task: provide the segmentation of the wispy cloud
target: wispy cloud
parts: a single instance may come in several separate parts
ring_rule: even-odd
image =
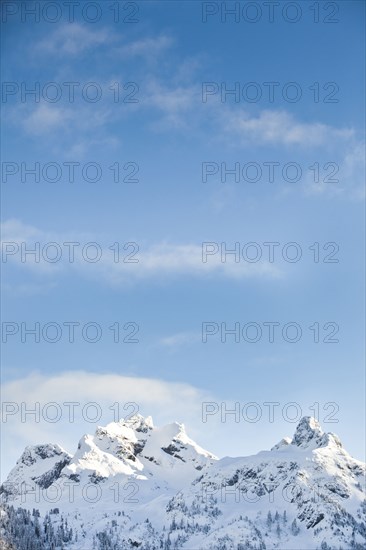
[[[347,194],[352,198],[361,200],[365,199],[366,189],[366,183],[365,176],[366,174],[365,159],[366,144],[363,140],[354,145],[351,149],[346,152],[343,164],[342,183],[343,183],[342,187]]]
[[[92,155],[103,146],[111,150],[122,145],[122,135],[114,135],[110,131],[110,124],[116,117],[116,109],[111,100],[102,104],[83,103],[79,104],[50,104],[43,101],[34,105],[26,104],[17,109],[11,106],[4,110],[7,123],[13,125],[18,131],[23,131],[26,138],[33,137],[38,138],[34,142],[41,151],[48,150],[54,154],[65,155],[71,155],[73,159],[80,159]],[[133,110],[136,106],[132,104],[128,106]],[[127,110],[121,116],[126,116]]]
[[[171,47],[173,43],[172,37],[165,35],[160,35],[156,37],[149,37],[127,43],[120,46],[112,50],[113,53],[123,57],[143,57],[150,61],[157,60],[158,56]]]
[[[171,349],[176,349],[182,346],[187,345],[194,343],[201,342],[201,334],[197,333],[189,332],[182,332],[173,335],[162,338],[158,343],[162,346]]]
[[[353,140],[349,143],[345,143],[342,148],[334,157],[338,161],[319,163],[319,170],[322,175],[318,175],[318,181],[315,181],[314,174],[309,171],[305,176],[302,188],[306,196],[320,196],[339,197],[343,199],[348,199],[352,201],[361,201],[365,200],[366,185],[365,180],[365,142]],[[288,185],[283,187],[281,192],[286,195],[297,192],[294,186]]]
[[[72,118],[70,110],[60,106],[51,106],[44,103],[41,103],[34,108],[28,115],[23,118],[23,125],[28,134],[37,136],[46,134],[66,128],[70,122]]]
[[[67,56],[73,58],[81,54],[88,53],[92,50],[96,51],[102,46],[108,45],[110,48],[107,54],[113,57],[122,57],[126,58],[143,57],[148,61],[155,60],[163,53],[172,46],[174,42],[173,38],[165,34],[161,34],[157,36],[144,37],[140,39],[128,41],[122,39],[123,34],[116,34],[109,28],[92,28],[76,23],[69,23],[50,30],[48,34],[35,44],[36,52],[45,55]]]
[[[322,176],[318,182],[314,181],[314,174],[309,171],[302,188],[305,195],[325,195],[334,196],[338,195],[353,200],[365,200],[365,142],[359,138],[354,128],[340,127],[333,126],[316,121],[312,122],[305,122],[298,119],[292,114],[283,110],[263,110],[255,116],[251,115],[246,111],[229,107],[219,110],[216,106],[216,126],[221,129],[217,132],[219,140],[223,141],[231,149],[240,148],[248,144],[254,146],[263,148],[270,146],[280,150],[284,148],[303,154],[316,150],[318,159],[325,155],[331,155],[332,162],[324,162],[322,166]],[[281,189],[281,193],[298,192],[292,187],[287,186]],[[334,177],[330,176],[334,167]]]
[[[177,85],[165,84],[155,78],[149,78],[146,84],[147,93],[144,98],[144,105],[153,110],[159,112],[159,119],[154,126],[156,128],[168,129],[175,128],[192,128],[195,120],[194,114],[199,100],[199,91],[197,87],[193,85]]]
[[[236,140],[240,139],[239,143],[250,142],[257,144],[269,144],[281,146],[285,145],[290,146],[299,146],[308,148],[332,144],[336,141],[349,141],[354,135],[354,130],[351,128],[337,128],[318,122],[303,122],[296,119],[292,114],[282,110],[263,110],[256,117],[243,110],[239,111],[233,108],[221,111],[219,117],[221,122],[222,128],[225,132],[226,136],[230,136]]]
[[[35,47],[37,51],[45,55],[53,55],[62,56],[67,55],[73,57],[96,48],[102,45],[113,42],[116,39],[109,29],[101,29],[91,28],[75,23],[68,23],[50,31],[48,35],[37,43]]]
[[[22,112],[21,123],[28,134],[35,135],[43,135],[48,136],[55,133],[55,139],[59,139],[63,135],[71,135],[77,133],[78,136],[96,129],[105,127],[106,123],[111,121],[113,117],[112,109],[107,106],[101,105],[97,107],[93,104],[84,104],[81,106],[76,104],[72,106],[52,105],[41,102],[33,108]]]
[[[61,271],[72,271],[83,277],[94,278],[105,283],[116,285],[144,281],[171,279],[184,276],[205,278],[218,276],[239,280],[254,278],[275,279],[283,276],[283,272],[273,264],[263,260],[253,263],[243,261],[239,263],[232,261],[222,262],[220,254],[213,255],[204,263],[202,256],[202,243],[176,244],[163,243],[151,244],[143,246],[136,243],[133,261],[129,262],[124,261],[126,254],[117,259],[107,244],[99,242],[101,257],[96,263],[85,261],[80,251],[81,247],[88,242],[96,241],[95,236],[84,236],[84,243],[81,234],[74,238],[71,234],[57,235],[47,232],[43,232],[35,227],[24,225],[18,220],[10,220],[3,223],[2,236],[3,243],[15,242],[21,248],[21,243],[25,243],[29,249],[35,246],[35,242],[39,242],[41,250],[49,242],[57,243],[62,254],[60,260],[55,263],[49,262],[41,254],[38,261],[31,254],[26,262],[22,261],[20,251],[8,255],[8,261],[13,263],[21,269],[28,269],[41,275],[55,275]],[[69,249],[63,244],[67,242],[76,242],[81,245],[76,250],[74,261],[70,264],[69,257]],[[132,246],[127,252],[132,252]]]

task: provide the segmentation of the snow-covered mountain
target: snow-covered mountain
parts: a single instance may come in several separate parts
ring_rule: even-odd
[[[50,444],[27,447],[2,486],[1,538],[18,550],[66,549],[139,550],[157,549],[222,550],[267,549],[298,550],[366,548],[365,465],[348,454],[335,434],[323,432],[317,421],[305,416],[299,423],[292,439],[286,437],[270,450],[248,457],[218,459],[200,447],[187,436],[183,425],[174,423],[161,428],[154,427],[152,419],[138,415],[129,420],[98,427],[94,435],[83,436],[73,457],[57,445]]]

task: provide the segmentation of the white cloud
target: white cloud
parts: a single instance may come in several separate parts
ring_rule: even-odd
[[[315,171],[308,170],[305,175],[302,187],[305,195],[312,196],[321,196],[338,197],[355,201],[365,201],[365,143],[361,141],[342,145],[342,150],[332,157],[337,159],[337,161],[318,162],[319,168],[319,172],[317,172],[317,182],[315,176]],[[288,185],[281,188],[281,193],[286,194],[293,194],[298,192],[294,186]]]
[[[302,146],[306,148],[331,145],[335,142],[350,140],[354,135],[353,129],[345,128],[340,129],[318,122],[300,122],[291,114],[285,111],[264,110],[260,112],[258,116],[252,116],[243,110],[239,111],[236,109],[225,109],[225,111],[220,113],[220,118],[223,129],[227,135],[235,139],[239,138],[241,143],[246,142],[252,142],[256,144],[293,145]]]
[[[45,54],[64,56],[65,55],[74,56],[102,45],[109,43],[114,40],[114,37],[108,29],[101,29],[97,30],[94,26],[90,29],[77,23],[70,23],[59,27],[42,40],[36,45],[36,49]]]
[[[134,56],[144,57],[148,60],[152,60],[155,61],[159,55],[167,50],[173,44],[173,40],[171,37],[164,35],[159,35],[161,36],[150,38],[145,38],[131,42],[117,48],[113,52],[124,57],[136,57]]]
[[[71,143],[69,148],[65,150],[65,147],[62,148],[62,152],[66,155],[67,153],[71,158],[80,160],[81,159],[90,158],[90,153],[91,149],[98,148],[100,151],[101,149],[116,150],[121,149],[122,145],[122,141],[112,136],[110,137],[104,137],[99,138],[89,137],[80,137],[80,139]]]
[[[13,240],[17,242],[19,241],[39,238],[43,235],[42,231],[38,229],[33,226],[26,224],[17,219],[13,218],[1,223],[1,233],[3,241]]]
[[[76,23],[71,23],[59,27],[36,44],[36,50],[41,53],[53,55],[58,55],[74,57],[85,52],[89,52],[105,45],[110,47],[109,53],[114,56],[129,57],[144,57],[147,61],[155,60],[159,55],[167,50],[173,43],[172,37],[162,34],[155,37],[146,37],[136,40],[120,44],[120,35],[113,33],[110,29],[90,27]]]
[[[266,110],[262,111],[256,116],[251,116],[245,111],[232,108],[216,111],[216,123],[221,126],[221,131],[217,134],[231,147],[241,147],[247,144],[258,146],[265,146],[290,147],[300,149],[303,153],[316,148],[318,158],[326,153],[333,162],[326,161],[321,163],[319,181],[314,182],[314,173],[309,170],[304,180],[303,190],[305,194],[334,196],[338,195],[353,200],[365,200],[365,142],[357,139],[354,128],[339,128],[318,122],[303,122],[298,120],[291,114],[285,111],[274,111]],[[294,187],[286,186],[281,188],[281,193],[293,193],[297,192]]]
[[[345,193],[351,198],[362,200],[364,200],[366,191],[365,186],[366,185],[365,178],[365,156],[366,146],[365,142],[357,142],[351,149],[346,152],[341,170],[342,186]]]
[[[1,223],[0,227],[1,239],[1,260],[5,269],[5,264],[9,262],[24,267],[29,270],[38,275],[53,274],[61,269],[61,264],[45,261],[42,257],[40,245],[41,241],[46,242],[57,242],[54,235],[46,233],[33,226],[23,223],[16,219],[10,219]],[[33,286],[32,282],[28,280],[25,283],[11,284],[12,292],[17,291],[21,292],[26,287],[36,289],[38,285]],[[31,250],[37,251],[32,255]],[[2,270],[4,275],[6,270]],[[26,251],[30,252],[28,255]]]
[[[74,270],[81,276],[90,277],[109,284],[117,285],[131,283],[143,280],[159,280],[184,276],[199,277],[207,277],[220,276],[238,280],[249,278],[278,278],[284,274],[273,264],[261,259],[255,263],[243,261],[236,263],[230,255],[226,262],[222,262],[221,255],[218,251],[213,255],[207,255],[207,262],[203,262],[202,243],[176,244],[161,243],[144,246],[137,243],[123,251],[122,246],[118,259],[109,247],[112,243],[106,244],[99,241],[92,235],[78,235],[73,237],[71,234],[57,235],[50,232],[43,232],[36,228],[23,224],[17,220],[9,220],[3,224],[2,236],[3,247],[8,246],[7,260],[22,268],[29,269],[40,274],[56,275],[57,271]],[[100,260],[94,263],[87,260],[83,250],[84,244],[95,242],[99,248]],[[40,243],[38,257],[34,255],[23,256],[27,261],[22,260],[22,249],[34,249],[36,242]],[[70,262],[70,247],[66,246],[67,242],[80,243],[74,249],[74,261]],[[17,243],[19,249],[12,254],[11,246],[4,243]],[[57,243],[58,249],[51,247],[49,253],[46,245],[51,242]],[[58,253],[60,259],[54,263],[46,259],[55,257]]]
[[[171,86],[163,84],[156,79],[148,79],[145,86],[148,91],[144,100],[144,105],[150,108],[156,109],[163,115],[163,119],[159,120],[155,127],[161,128],[190,128],[192,131],[192,124],[196,119],[195,114],[197,103],[199,101],[199,91],[195,86],[183,85]]]
[[[17,125],[21,124],[29,135],[44,136],[49,140],[52,139],[56,142],[63,138],[85,140],[87,139],[90,144],[98,140],[99,136],[90,138],[90,131],[103,130],[106,124],[112,120],[113,116],[113,111],[112,106],[89,103],[68,105],[67,107],[54,104],[50,105],[42,101],[33,108],[28,107],[13,117],[14,121]]]
[[[44,103],[40,103],[27,115],[23,119],[23,124],[26,131],[30,134],[37,136],[50,133],[56,130],[64,129],[70,122],[72,117],[71,116],[70,110],[63,107],[55,106],[56,105],[51,106]]]
[[[183,333],[178,333],[161,339],[159,344],[170,349],[180,348],[182,346],[194,343],[201,342],[202,340],[201,334],[196,333],[186,332],[187,333],[181,332]]]

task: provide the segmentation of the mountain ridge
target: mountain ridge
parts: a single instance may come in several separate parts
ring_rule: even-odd
[[[11,543],[14,536],[14,522],[19,523],[19,513],[27,525],[33,525],[27,514],[36,510],[36,519],[54,533],[54,541],[39,539],[37,549],[60,548],[81,549],[133,549],[231,550],[276,548],[285,550],[365,548],[366,539],[365,514],[366,510],[365,491],[362,485],[366,471],[365,464],[351,457],[343,447],[337,435],[325,432],[313,417],[302,417],[292,438],[286,437],[270,449],[247,457],[227,457],[219,459],[189,438],[183,424],[175,422],[161,428],[155,427],[151,417],[136,416],[96,428],[94,435],[85,434],[80,440],[76,452],[72,456],[56,444],[35,445],[26,448],[0,489],[2,502],[1,529],[2,537]],[[20,540],[24,534],[15,541],[21,550],[28,548]]]

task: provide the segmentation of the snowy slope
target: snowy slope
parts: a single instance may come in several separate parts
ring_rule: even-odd
[[[61,548],[84,549],[158,549],[179,548],[191,550],[262,548],[288,550],[365,548],[366,537],[365,518],[365,465],[354,459],[344,450],[338,436],[325,433],[313,418],[305,417],[299,423],[292,439],[284,438],[270,450],[248,457],[218,459],[189,439],[182,424],[174,423],[161,428],[154,427],[152,419],[138,415],[126,422],[122,421],[98,428],[94,435],[83,436],[74,455],[70,456],[57,445],[40,445],[26,449],[1,488],[4,511],[2,515],[3,537],[16,541],[20,550],[28,548],[26,538],[31,537],[38,545],[35,549]],[[27,530],[18,534],[18,525],[27,524]],[[16,513],[10,506],[23,508]],[[28,517],[26,510],[34,511],[32,516]]]

